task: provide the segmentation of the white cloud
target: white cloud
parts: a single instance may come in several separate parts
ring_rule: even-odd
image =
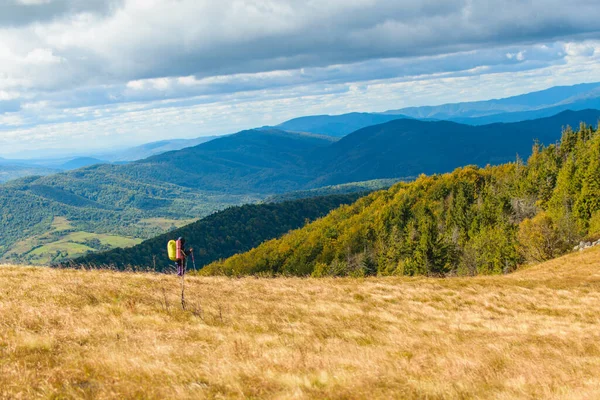
[[[329,84],[313,83],[253,91],[244,91],[179,99],[153,100],[140,102],[65,109],[59,115],[50,113],[46,124],[31,127],[27,116],[29,111],[38,112],[33,108],[24,110],[22,120],[12,120],[13,127],[0,132],[0,149],[7,149],[10,144],[11,151],[21,151],[38,147],[59,149],[64,147],[66,136],[68,145],[80,149],[89,148],[89,142],[100,148],[120,148],[161,138],[194,137],[235,132],[246,128],[278,123],[296,116],[327,113],[334,114],[355,111],[380,111],[422,104],[439,104],[457,101],[470,101],[509,96],[546,88],[558,84],[575,84],[585,80],[600,81],[600,72],[596,61],[585,64],[560,63],[543,68],[516,72],[470,73],[464,71],[457,73],[442,72],[429,75],[366,81],[353,83],[342,82]]]
[[[44,74],[46,87],[95,83],[121,83],[147,78],[158,78],[196,75],[201,77],[291,69],[349,63],[380,58],[440,54],[512,43],[523,43],[578,34],[597,34],[600,30],[596,22],[600,16],[600,10],[593,1],[577,0],[567,6],[561,1],[506,2],[499,0],[476,2],[460,0],[395,1],[373,0],[336,1],[262,0],[225,0],[217,2],[206,0],[127,0],[116,6],[107,1],[104,8],[112,10],[111,14],[95,13],[78,6],[82,1],[60,0],[64,10],[74,10],[48,22],[0,30],[0,42],[8,42],[12,49],[45,49],[56,57],[61,57],[68,66],[72,79],[67,83],[62,75]],[[103,8],[98,3],[91,10]]]
[[[39,49],[39,48],[31,51],[27,54],[23,60],[25,63],[37,65],[45,65],[56,64],[66,61],[62,58],[54,55],[52,49]]]
[[[116,139],[134,142],[169,135],[197,136],[203,132],[220,133],[310,113],[380,110],[427,103],[488,98],[523,92],[528,87],[539,89],[561,83],[598,80],[600,10],[596,0],[574,0],[568,4],[561,0],[506,1],[436,0],[411,1],[363,0],[176,0],[13,0],[0,3],[0,115],[11,115],[0,121],[0,140],[18,125],[29,146],[52,145],[51,137],[78,138],[95,135],[107,144]],[[161,129],[172,123],[172,129]]]
[[[52,0],[17,0],[17,3],[28,6],[37,5],[47,4],[51,3]]]
[[[25,124],[25,122],[21,116],[13,113],[9,113],[1,115],[0,116],[0,126],[3,125],[10,127],[17,127]],[[11,135],[11,133],[8,134]]]
[[[506,56],[508,59],[520,61],[524,61],[525,59],[525,51],[520,51],[517,53],[507,53]],[[547,46],[546,47],[547,49]]]

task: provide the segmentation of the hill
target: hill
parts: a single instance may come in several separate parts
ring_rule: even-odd
[[[600,397],[600,352],[598,327],[600,311],[600,249],[592,249],[506,276],[443,279],[398,277],[359,279],[266,279],[186,278],[187,311],[181,310],[179,280],[171,275],[17,267],[0,267],[0,321],[0,352],[3,368],[0,378],[0,397],[7,398],[281,398],[343,398],[468,399],[472,398],[551,399]]]
[[[582,237],[600,237],[600,131],[582,125],[579,132],[566,129],[559,144],[552,144],[544,148],[537,144],[527,164],[519,162],[481,169],[473,166],[462,168],[446,175],[422,176],[412,183],[400,183],[385,191],[377,192],[332,212],[328,216],[275,240],[271,240],[252,250],[212,264],[201,271],[205,274],[244,275],[255,274],[332,276],[397,275],[449,275],[500,274],[515,270],[524,261],[544,261],[570,250]]]
[[[412,107],[388,111],[383,114],[390,115],[399,114],[420,119],[426,118],[433,119],[477,118],[503,114],[506,119],[487,120],[486,123],[495,122],[514,122],[508,114],[547,109],[552,109],[551,113],[555,113],[567,110],[579,110],[597,108],[600,95],[600,83],[588,83],[571,86],[558,86],[544,90],[507,98],[482,101],[447,104],[436,106]],[[544,117],[552,114],[542,114],[536,117]]]
[[[50,176],[24,178],[0,187],[1,219],[5,227],[0,234],[0,259],[31,263],[51,263],[99,249],[89,246],[90,240],[97,239],[105,246],[114,247],[114,241],[98,235],[118,236],[121,243],[133,244],[131,239],[148,239],[176,226],[180,226],[229,206],[255,202],[274,192],[298,189],[307,179],[302,157],[316,147],[329,145],[333,139],[313,135],[295,134],[272,130],[246,131],[176,152],[170,152],[126,165],[101,164]],[[73,233],[84,233],[85,240],[69,238]]]
[[[169,152],[125,165],[97,165],[51,176],[22,179],[0,187],[0,200],[5,228],[0,234],[0,258],[29,263],[47,263],[83,254],[91,250],[88,239],[102,239],[92,235],[117,235],[130,245],[132,239],[147,239],[175,226],[197,219],[229,206],[259,201],[271,195],[380,178],[409,179],[423,173],[443,173],[465,164],[496,164],[515,159],[517,154],[528,157],[534,138],[551,144],[560,139],[561,126],[598,122],[600,111],[592,111],[566,112],[547,119],[510,124],[489,125],[476,127],[441,121],[396,120],[357,131],[339,140],[329,137],[267,129],[245,131],[179,151]],[[57,248],[53,243],[64,242],[66,235],[83,231],[87,240],[66,240],[73,245]],[[112,245],[105,240],[103,246]]]
[[[446,172],[463,165],[472,164],[482,166],[515,160],[516,156],[529,157],[534,139],[546,143],[553,143],[560,139],[561,129],[567,126],[579,126],[580,122],[595,124],[600,118],[600,110],[585,110],[577,112],[567,111],[548,118],[509,124],[499,124],[472,126],[443,121],[396,120],[358,130],[336,141],[327,137],[270,130],[258,130],[246,131],[201,145],[176,152],[170,152],[128,165],[123,170],[139,179],[156,179],[187,187],[200,187],[206,190],[227,191],[231,193],[279,193],[331,185],[385,178],[415,177],[421,173],[433,173]]]
[[[569,126],[576,127],[582,122],[589,124],[597,124],[600,119],[600,110],[585,110],[580,112],[566,111],[548,118],[508,124],[495,124],[480,126],[472,126],[445,121],[424,121],[403,119],[365,128],[345,137],[325,149],[316,152],[316,157],[325,161],[323,166],[318,169],[324,172],[312,184],[317,186],[332,185],[344,183],[349,176],[355,181],[365,181],[373,179],[405,177],[415,177],[422,173],[431,174],[450,171],[461,166],[471,164],[483,167],[489,164],[496,165],[512,161],[518,156],[526,159],[530,154],[534,140],[547,144],[552,144],[559,140],[561,128]]]
[[[327,147],[336,140],[330,137],[310,134],[295,133],[272,129],[242,131],[234,135],[214,140],[196,147],[188,148],[175,152],[169,152],[128,165],[124,170],[129,174],[135,174],[138,178],[168,181],[181,186],[235,193],[280,193],[303,188],[308,180],[312,178],[313,171],[306,158],[317,149]]]
[[[309,116],[297,118],[287,121],[277,126],[276,128],[289,131],[306,132],[328,135],[336,137],[342,137],[365,127],[384,123],[392,120],[404,118],[410,118],[402,115],[389,115],[369,113],[348,113],[350,114],[337,115],[333,116],[329,115],[325,115]]]
[[[132,266],[149,266],[158,271],[168,271],[174,264],[167,258],[165,252],[166,244],[169,240],[184,237],[189,245],[195,249],[195,266],[200,268],[216,260],[226,258],[238,253],[247,251],[267,240],[278,237],[291,230],[296,229],[311,221],[321,217],[343,204],[350,204],[359,198],[361,194],[348,194],[346,195],[335,195],[269,204],[247,205],[229,208],[211,215],[191,224],[143,242],[133,247],[92,254],[76,259],[63,265],[82,265],[88,267],[109,267],[119,269],[125,269]],[[189,268],[194,267],[190,261]]]

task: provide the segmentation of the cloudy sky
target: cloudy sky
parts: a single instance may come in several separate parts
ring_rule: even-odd
[[[303,115],[357,111],[384,111],[401,107],[504,97],[558,85],[600,81],[600,6],[593,0],[299,0],[0,0],[0,155],[35,154],[38,149],[67,149],[81,152],[123,147],[165,138],[193,137],[234,132],[244,128],[275,124]]]

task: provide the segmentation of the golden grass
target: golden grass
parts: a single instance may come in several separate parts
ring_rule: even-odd
[[[600,249],[592,249],[504,277],[436,279],[419,278],[353,279],[267,279],[187,278],[188,312],[180,309],[177,277],[148,274],[58,270],[8,266],[0,268],[0,398],[12,399],[47,398],[300,398],[351,399],[355,398],[496,399],[600,399]]]

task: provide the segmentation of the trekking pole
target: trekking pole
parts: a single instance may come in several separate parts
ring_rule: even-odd
[[[185,284],[184,280],[185,274],[186,261],[184,258],[183,263],[183,270],[181,276],[181,302],[182,308],[185,312],[186,307],[184,290],[185,288]]]
[[[195,262],[194,253],[192,249],[191,254],[191,255],[193,263],[194,271],[198,271],[197,270]]]

